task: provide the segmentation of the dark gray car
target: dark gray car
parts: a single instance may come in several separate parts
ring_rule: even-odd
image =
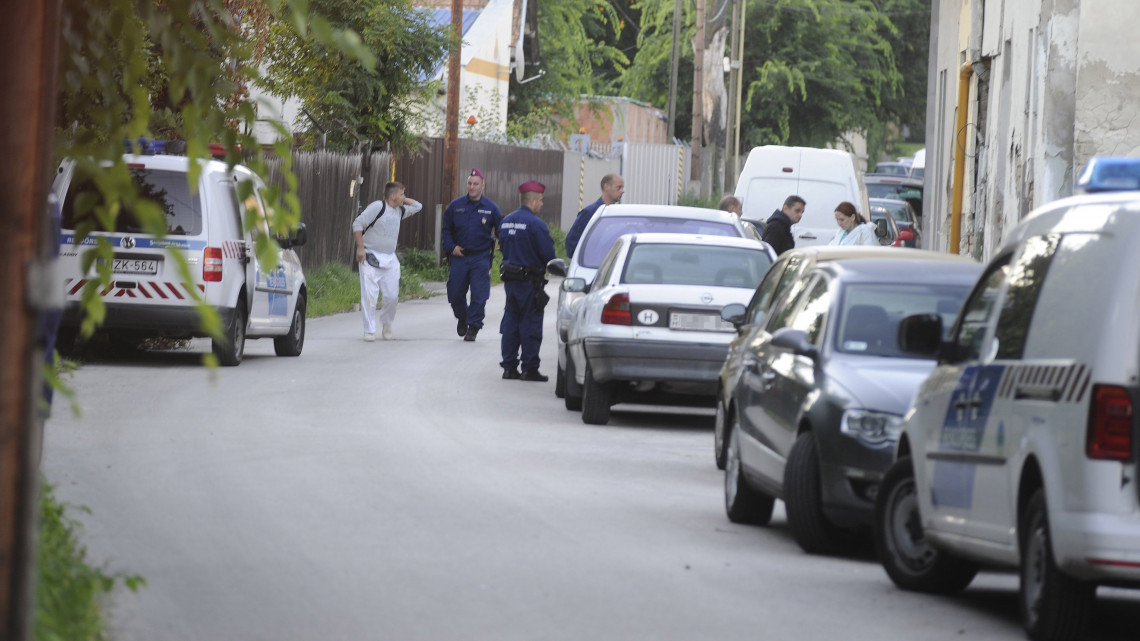
[[[892,461],[892,449],[913,394],[935,365],[934,361],[902,353],[897,346],[897,324],[902,318],[915,314],[941,314],[949,327],[982,267],[968,258],[911,250],[922,258],[906,259],[855,258],[822,263],[800,276],[773,306],[741,356],[740,373],[730,394],[731,420],[726,458],[725,503],[729,518],[735,522],[767,524],[777,497],[785,501],[789,526],[799,546],[810,553],[839,551],[847,528],[870,525],[878,484]]]

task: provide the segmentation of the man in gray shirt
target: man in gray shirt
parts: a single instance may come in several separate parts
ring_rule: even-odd
[[[395,253],[401,221],[419,212],[422,208],[422,204],[405,196],[405,186],[397,182],[389,182],[384,189],[384,201],[377,200],[364,209],[353,222],[352,227],[354,233],[361,289],[361,308],[364,326],[364,340],[370,342],[375,340],[377,319],[382,325],[382,336],[386,341],[393,338],[392,325],[395,316],[399,293],[399,285],[401,270],[399,261]],[[382,297],[380,310],[377,318],[376,307],[378,294]]]

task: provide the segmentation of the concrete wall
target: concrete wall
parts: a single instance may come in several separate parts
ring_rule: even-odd
[[[1074,178],[1092,155],[1140,153],[1140,120],[1131,116],[1140,93],[1140,40],[1130,32],[1140,21],[1140,3],[1130,0],[937,0],[932,7],[932,41],[928,92],[927,159],[924,226],[934,248],[948,250],[954,154],[964,154],[965,169],[960,251],[988,260],[1008,231],[1035,208],[1071,194]],[[964,89],[969,92],[967,126],[957,130],[959,71],[967,61],[974,69]]]

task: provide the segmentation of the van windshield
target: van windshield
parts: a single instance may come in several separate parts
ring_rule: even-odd
[[[639,216],[603,216],[596,219],[582,242],[579,265],[589,268],[597,268],[617,239],[626,233],[679,233],[718,236],[741,237],[741,232],[733,225],[721,222],[667,217]]]
[[[164,215],[166,234],[177,236],[196,236],[202,232],[202,218],[200,198],[190,192],[186,173],[157,170],[131,169],[131,176],[139,190],[140,196],[157,204]],[[62,209],[62,229],[74,229],[82,222],[93,221],[96,230],[126,233],[141,233],[147,231],[130,207],[125,207],[115,219],[114,229],[107,229],[98,222],[94,212],[96,207],[103,204],[103,198],[92,179],[72,181],[64,201]]]

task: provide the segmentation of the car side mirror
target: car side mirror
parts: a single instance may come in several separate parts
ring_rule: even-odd
[[[549,261],[546,266],[546,271],[550,274],[555,276],[564,277],[567,275],[567,270],[565,261],[560,258],[556,258]]]
[[[777,330],[774,334],[771,340],[771,345],[789,350],[798,355],[806,356],[814,360],[818,358],[819,354],[818,349],[807,337],[807,335],[804,331],[788,327]]]
[[[906,317],[900,322],[898,330],[898,341],[899,349],[905,353],[933,358],[940,357],[945,350],[943,343],[943,330],[941,316],[937,314],[921,314]]]
[[[886,221],[881,219],[875,221],[876,232],[875,232],[880,244],[890,244],[891,241]]]
[[[573,293],[584,293],[587,291],[588,287],[585,279],[576,277],[572,278],[566,278],[561,285],[561,289],[566,292]]]
[[[905,241],[909,241],[914,240],[915,237],[912,229],[908,227],[900,229],[899,238]]]
[[[720,315],[722,320],[731,323],[738,331],[745,323],[747,310],[746,306],[740,303],[732,303],[722,307]]]

